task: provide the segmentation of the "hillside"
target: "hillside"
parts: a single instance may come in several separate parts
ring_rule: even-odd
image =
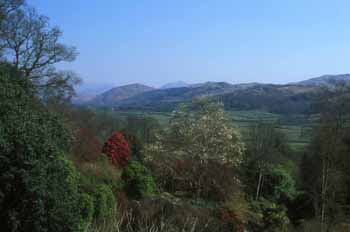
[[[350,74],[342,74],[338,75],[325,75],[298,82],[295,84],[302,85],[313,86],[317,86],[326,85],[333,81],[341,81],[350,82]]]
[[[149,91],[154,90],[154,88],[145,85],[139,84],[129,84],[131,85],[126,85],[113,88],[99,95],[98,95],[90,101],[87,103],[89,104],[97,106],[113,106],[117,104],[121,101],[132,97]]]
[[[174,109],[176,105],[182,102],[188,102],[197,97],[208,97],[223,102],[227,110],[263,110],[275,113],[308,113],[310,110],[311,99],[318,87],[297,85],[281,85],[259,84],[247,84],[233,85],[226,83],[215,83],[211,82],[195,87],[179,88],[149,91],[124,100],[115,105],[119,110],[136,110],[159,111],[170,111]]]
[[[177,84],[183,84],[183,82],[178,82],[174,84],[170,84],[158,89],[139,84],[135,84],[117,87],[97,96],[87,104],[91,105],[107,107],[112,107],[119,110],[170,111],[174,109],[179,103],[188,102],[197,97],[208,97],[223,102],[227,110],[262,110],[274,113],[283,114],[306,114],[312,112],[311,106],[311,102],[317,91],[321,85],[326,85],[332,81],[350,81],[350,74],[344,74],[342,75],[326,75],[295,83],[283,85],[254,83],[240,84],[231,84],[224,82],[209,82],[190,85],[182,87],[176,87]]]
[[[275,113],[284,114],[303,114],[311,112],[311,101],[315,94],[318,88],[317,87],[313,87],[297,85],[258,85],[249,88],[226,94],[216,96],[216,99],[223,102],[227,110],[262,110]]]
[[[127,110],[138,110],[161,111],[170,111],[174,109],[179,103],[184,102],[188,102],[197,97],[213,97],[219,95],[230,93],[251,87],[252,84],[245,84],[233,85],[228,83],[222,82],[209,82],[201,84],[195,85],[188,87],[165,89],[159,89],[143,93],[127,99],[114,106],[116,106],[118,109]]]
[[[185,82],[181,81],[176,81],[178,82],[173,82],[165,84],[160,87],[162,89],[167,89],[176,88],[187,87],[190,85]]]

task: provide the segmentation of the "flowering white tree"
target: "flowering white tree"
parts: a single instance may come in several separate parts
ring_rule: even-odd
[[[244,145],[237,130],[227,119],[222,104],[213,102],[203,99],[199,99],[194,101],[192,105],[181,104],[173,113],[170,122],[170,126],[164,137],[158,136],[158,141],[154,144],[152,144],[146,148],[147,158],[152,159],[152,156],[158,153],[165,153],[175,158],[192,158],[204,163],[210,161],[215,161],[224,164],[228,164],[236,166],[241,163],[244,150]]]
[[[179,153],[186,157],[197,159],[201,162],[216,161],[224,164],[228,163],[234,165],[238,165],[241,161],[244,148],[243,144],[237,131],[229,122],[225,116],[222,104],[209,102],[205,100],[197,100],[191,107],[181,106],[178,110],[174,112],[170,125],[170,131],[175,134],[179,141],[178,145],[183,145],[175,147]]]
[[[209,101],[205,99],[197,99],[190,105],[182,104],[173,112],[168,128],[163,135],[158,136],[156,142],[146,146],[144,151],[146,160],[151,162],[157,168],[160,173],[160,178],[179,176],[186,178],[188,182],[192,182],[193,188],[202,189],[204,185],[208,185],[208,175],[213,167],[221,167],[236,170],[242,161],[245,147],[236,128],[234,128],[225,115],[224,109],[222,104]],[[237,182],[239,180],[233,176],[228,177]],[[181,165],[186,167],[181,169]]]

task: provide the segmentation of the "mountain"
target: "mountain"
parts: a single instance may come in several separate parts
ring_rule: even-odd
[[[295,83],[296,84],[301,85],[316,86],[327,85],[332,81],[345,81],[350,83],[350,74],[341,74],[339,75],[324,75],[319,77],[313,78]]]
[[[337,81],[341,80],[350,82],[350,74],[344,74],[342,75],[326,75],[299,82],[282,85],[272,84],[251,83],[243,84],[231,84],[224,82],[208,82],[189,85],[182,87],[172,87],[169,85],[165,88],[155,89],[144,85],[136,84],[114,88],[98,96],[88,103],[97,106],[102,106],[111,107],[117,110],[132,110],[155,111],[171,111],[180,103],[189,102],[198,97],[208,97],[215,100],[223,102],[227,110],[263,110],[275,113],[288,114],[303,114],[312,112],[312,103],[314,98],[319,92],[320,86],[333,80]]]
[[[312,109],[311,108],[312,101],[317,93],[318,87],[313,86],[291,85],[283,85],[262,84],[256,85],[249,88],[239,90],[235,92],[215,96],[216,100],[223,102],[227,110],[264,110],[270,112],[284,114],[301,114],[310,113]]]
[[[248,88],[257,84],[242,84],[234,85],[224,82],[207,82],[202,84],[186,87],[166,89],[158,89],[140,94],[124,100],[113,106],[121,110],[139,110],[169,111],[173,110],[179,103],[186,102],[190,102],[193,98],[200,97],[213,97],[219,95],[230,93],[240,90]]]
[[[87,103],[89,104],[97,106],[112,106],[116,105],[121,101],[146,92],[154,90],[154,88],[145,85],[139,84],[129,84],[131,85],[126,85],[113,88],[101,94],[100,94],[95,97],[90,101]]]
[[[196,97],[207,97],[224,103],[226,110],[263,110],[276,113],[287,114],[291,113],[296,114],[309,113],[312,99],[317,92],[318,87],[311,86],[291,85],[253,84],[243,84],[233,85],[223,82],[209,82],[197,87],[189,87],[169,89],[158,89],[140,94],[121,101],[113,107],[117,109],[122,110],[166,111],[171,111],[180,103],[189,102]]]
[[[190,85],[185,82],[181,81],[177,81],[177,82],[168,83],[160,87],[162,89],[169,89],[176,88],[187,87]]]

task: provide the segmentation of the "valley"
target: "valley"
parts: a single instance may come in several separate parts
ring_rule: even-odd
[[[287,142],[294,151],[301,153],[310,140],[312,129],[316,124],[318,119],[318,115],[288,115],[271,113],[259,110],[232,110],[226,112],[227,117],[231,120],[232,124],[237,127],[241,134],[244,141],[249,141],[249,129],[259,122],[270,123],[274,125],[277,130],[281,132],[285,137]],[[143,111],[116,111],[109,109],[94,108],[94,111],[98,114],[106,114],[120,121],[126,121],[128,117],[151,117],[158,121],[162,128],[165,128],[168,124],[171,117],[171,112]]]

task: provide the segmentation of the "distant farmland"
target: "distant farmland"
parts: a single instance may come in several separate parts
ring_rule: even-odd
[[[310,135],[312,127],[316,125],[317,116],[298,115],[285,115],[275,114],[267,112],[261,111],[227,111],[228,118],[231,118],[233,123],[240,131],[244,140],[247,141],[249,140],[249,135],[248,130],[258,122],[272,123],[276,125],[276,128],[282,132],[286,137],[287,141],[290,145],[293,150],[298,151],[302,151],[310,140]],[[104,113],[110,114],[117,119],[121,120],[125,120],[128,116],[151,117],[156,119],[161,125],[165,127],[168,123],[171,115],[171,113],[167,112],[152,112],[130,111],[104,111]]]

